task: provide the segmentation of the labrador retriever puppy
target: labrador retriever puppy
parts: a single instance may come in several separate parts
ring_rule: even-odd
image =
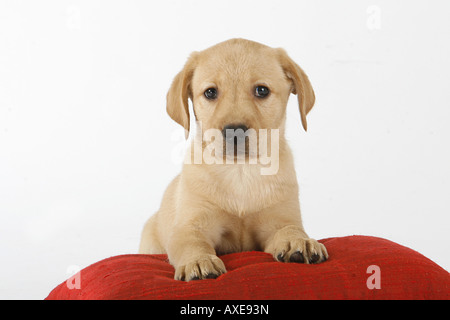
[[[227,271],[218,255],[234,252],[258,250],[272,254],[278,262],[319,263],[328,259],[328,253],[324,245],[309,237],[303,228],[300,211],[298,185],[291,152],[284,137],[287,101],[291,93],[297,94],[301,122],[306,132],[307,128],[306,116],[314,105],[315,97],[311,84],[306,74],[287,54],[283,49],[275,49],[252,41],[241,39],[231,39],[200,52],[193,52],[182,70],[176,76],[167,95],[167,111],[171,118],[183,127],[188,138],[190,124],[189,99],[191,99],[198,129],[191,143],[181,173],[169,185],[163,197],[161,207],[146,223],[141,238],[139,254],[167,254],[170,262],[175,267],[175,279],[188,281],[202,279],[215,278]],[[262,169],[267,169],[267,162],[259,161],[268,149],[277,156],[275,169],[268,173],[263,173]],[[211,151],[211,146],[215,147],[213,159],[225,161],[206,161],[205,154]],[[214,138],[208,145],[203,138],[210,132]],[[266,132],[274,132],[271,139],[262,136]],[[259,150],[248,151],[250,145],[259,146]],[[197,151],[200,155],[200,161],[192,161]]]

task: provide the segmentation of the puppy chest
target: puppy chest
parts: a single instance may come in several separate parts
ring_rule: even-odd
[[[257,241],[253,231],[250,227],[245,224],[244,219],[234,216],[223,226],[223,228],[219,238],[214,241],[214,248],[218,254],[223,254],[237,252],[256,250],[261,250],[261,248]]]
[[[223,182],[221,187],[222,191],[222,196],[220,197],[221,205],[228,212],[241,216],[247,213],[258,211],[275,203],[281,196],[282,192],[279,181],[275,178],[271,177],[241,173],[228,176]]]

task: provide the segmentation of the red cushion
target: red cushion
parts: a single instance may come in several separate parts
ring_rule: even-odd
[[[276,262],[269,253],[257,252],[247,252],[221,255],[228,272],[216,279],[183,282],[174,280],[174,268],[168,263],[166,255],[124,255],[112,257],[96,263],[82,270],[77,280],[64,282],[55,288],[46,299],[231,299],[235,300],[246,299],[449,299],[450,277],[447,271],[417,252],[405,247],[384,239],[365,236],[351,236],[319,240],[326,246],[330,256],[328,261],[315,265]],[[380,289],[368,289],[368,282],[370,287],[375,284],[380,285]],[[379,270],[375,271],[368,266],[378,266]],[[79,289],[72,287],[79,283]]]

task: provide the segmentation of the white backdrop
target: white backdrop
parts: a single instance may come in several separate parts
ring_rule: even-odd
[[[163,191],[181,167],[172,156],[181,129],[165,113],[165,95],[173,77],[181,68],[190,52],[203,49],[229,38],[242,37],[285,49],[306,71],[315,89],[317,102],[308,117],[308,133],[302,131],[295,97],[291,97],[288,107],[287,135],[295,155],[304,223],[308,233],[316,239],[357,234],[384,237],[418,251],[448,270],[450,266],[449,245],[450,175],[450,89],[450,26],[448,1],[297,1],[192,1],[1,1],[0,7],[0,299],[42,299],[57,285],[69,277],[72,271],[113,255],[137,252],[141,229],[146,219],[158,209]]]

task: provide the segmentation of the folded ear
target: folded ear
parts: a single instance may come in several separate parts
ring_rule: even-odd
[[[279,56],[281,65],[286,75],[292,82],[292,93],[298,95],[298,101],[302,124],[305,131],[307,131],[307,125],[306,116],[313,106],[315,102],[315,97],[313,89],[309,80],[307,76],[301,68],[287,55],[286,51],[282,49],[278,49],[279,51]]]
[[[176,122],[185,128],[185,137],[188,138],[189,134],[190,119],[189,112],[189,107],[188,98],[192,100],[191,83],[196,63],[196,53],[193,52],[184,67],[175,77],[167,94],[167,101],[166,110],[170,117]]]

